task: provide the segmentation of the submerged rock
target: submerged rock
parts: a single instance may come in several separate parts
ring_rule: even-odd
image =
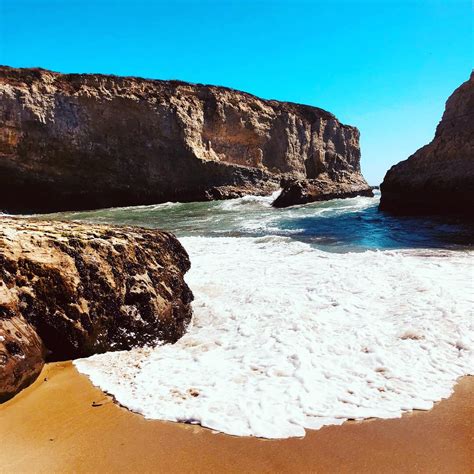
[[[381,196],[380,209],[400,214],[440,214],[461,215],[474,218],[474,71],[469,80],[456,89],[447,101],[445,111],[436,131],[435,137],[431,143],[421,148],[406,160],[392,167],[387,173],[381,186]]]
[[[319,108],[291,103],[260,99],[252,95],[227,88],[180,82],[100,75],[60,74],[40,69],[18,69],[0,66],[0,209],[11,212],[69,210],[156,203],[168,201],[190,201],[231,198],[247,194],[266,194],[278,188],[281,179],[320,179],[322,183],[345,183],[349,193],[352,181],[364,182],[360,170],[359,131],[354,127],[341,124],[333,114]]]
[[[340,182],[333,182],[325,180],[302,180],[290,182],[284,185],[282,191],[272,204],[275,207],[281,208],[299,204],[304,204],[317,201],[321,201],[339,198],[345,198],[354,197],[359,195],[373,197],[372,187],[368,186],[365,180],[352,177],[346,181]]]
[[[191,318],[192,293],[184,281],[184,274],[190,267],[188,255],[175,237],[169,233],[146,229],[1,218],[0,233],[0,400],[12,396],[36,377],[45,360],[61,360],[87,356],[104,351],[129,349],[138,345],[154,345],[160,342],[174,342],[182,336]]]

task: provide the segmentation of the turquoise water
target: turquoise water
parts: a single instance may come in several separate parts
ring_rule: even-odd
[[[199,236],[215,237],[219,236],[236,237],[284,236],[308,243],[323,250],[340,252],[373,249],[432,248],[472,248],[474,241],[474,225],[445,219],[407,217],[395,217],[378,211],[379,194],[372,198],[364,197],[315,203],[283,209],[271,208],[272,197],[248,196],[234,200],[190,203],[168,203],[155,205],[53,214],[53,218],[70,219],[98,223],[140,226],[165,230],[175,233],[178,237]]]

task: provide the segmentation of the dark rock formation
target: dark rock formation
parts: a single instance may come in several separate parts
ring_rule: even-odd
[[[351,180],[364,182],[360,172],[359,132],[356,128],[342,124],[330,113],[314,107],[263,99],[227,88],[168,81],[98,75],[60,74],[40,69],[17,69],[0,66],[0,209],[11,212],[68,210],[177,201],[222,199],[250,193],[263,194],[278,188],[281,179],[319,179],[323,182],[346,182],[349,190]]]
[[[397,164],[388,171],[381,186],[381,196],[380,209],[400,214],[441,214],[460,215],[474,219],[474,71],[469,80],[460,86],[448,99],[442,119],[437,128],[433,141],[420,149],[408,159]]]
[[[124,350],[138,345],[155,344],[160,341],[174,342],[182,336],[191,318],[192,293],[182,278],[191,265],[186,252],[175,237],[168,233],[137,228],[124,228],[81,224],[0,218],[0,399],[8,398],[32,381],[40,371],[45,359],[56,360],[76,358],[110,350]]]
[[[370,186],[368,186],[364,179],[360,179],[359,176],[348,177],[346,181],[338,182],[320,179],[314,180],[304,180],[292,181],[284,185],[281,193],[272,204],[275,207],[281,208],[299,204],[304,204],[312,202],[333,199],[354,197],[359,195],[373,197],[373,192]]]

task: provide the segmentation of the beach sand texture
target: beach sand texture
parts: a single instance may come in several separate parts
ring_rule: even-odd
[[[111,398],[93,386],[86,376],[80,375],[70,362],[47,364],[36,382],[13,399],[0,406],[0,469],[1,473],[22,472],[302,472],[392,472],[469,473],[474,472],[474,377],[463,377],[451,397],[439,403],[430,411],[409,413],[400,419],[348,422],[341,426],[329,426],[317,431],[307,431],[306,437],[272,441],[219,434],[197,426],[147,420],[115,404]]]

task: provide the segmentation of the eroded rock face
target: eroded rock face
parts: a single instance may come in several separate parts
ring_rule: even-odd
[[[80,209],[177,201],[221,199],[252,193],[263,194],[278,188],[281,179],[320,179],[325,182],[345,182],[349,187],[352,178],[363,181],[360,171],[359,133],[356,128],[342,124],[330,113],[315,107],[260,99],[251,95],[226,88],[177,82],[99,75],[60,74],[38,69],[16,69],[0,66],[0,209],[11,212]]]
[[[40,373],[44,363],[45,350],[41,340],[33,326],[26,321],[15,304],[12,308],[12,313],[7,305],[3,305],[1,309],[0,318],[0,403],[10,398],[35,380]],[[0,285],[0,298],[4,302],[3,294],[5,290],[5,284]]]
[[[72,359],[110,350],[123,350],[139,345],[174,342],[182,336],[191,318],[192,293],[182,278],[190,266],[187,253],[172,234],[152,230],[94,225],[0,218],[0,398],[6,399],[28,384],[40,371],[45,357],[50,360]]]
[[[474,73],[472,73],[470,79],[459,87],[448,99],[442,119],[437,128],[433,141],[420,149],[408,159],[397,164],[388,171],[381,186],[381,196],[380,209],[400,214],[441,214],[460,215],[474,219]]]
[[[366,180],[358,180],[357,177],[353,177],[340,183],[327,180],[300,180],[294,181],[284,184],[282,191],[272,204],[274,207],[281,208],[301,204],[332,199],[354,197],[359,195],[373,197],[372,187],[367,186]]]

